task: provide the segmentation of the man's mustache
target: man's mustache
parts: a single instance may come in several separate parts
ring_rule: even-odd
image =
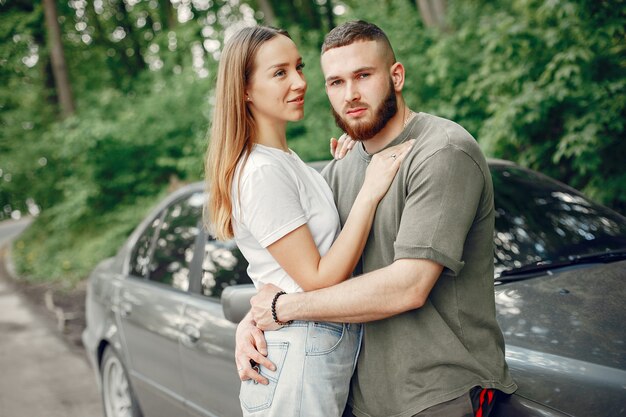
[[[346,111],[356,108],[367,108],[369,107],[367,104],[358,102],[356,103],[351,103],[343,108]]]

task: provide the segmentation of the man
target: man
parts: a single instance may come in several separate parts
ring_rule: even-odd
[[[503,337],[496,321],[493,285],[493,234],[494,220],[493,189],[487,164],[474,139],[460,125],[431,115],[411,112],[402,99],[405,72],[401,63],[397,62],[386,35],[374,25],[359,20],[339,26],[328,34],[322,47],[321,61],[326,83],[326,89],[338,126],[360,142],[342,161],[332,161],[323,173],[333,190],[342,224],[346,219],[373,153],[413,138],[415,142],[385,198],[380,203],[356,277],[335,286],[311,292],[277,295],[280,289],[270,285],[263,287],[253,299],[251,312],[238,327],[236,355],[241,378],[267,382],[246,363],[251,360],[271,369],[273,365],[262,355],[266,351],[261,329],[277,328],[275,324],[298,320],[366,323],[361,351],[352,383],[350,402],[354,416],[484,416],[493,408],[495,391],[511,393],[516,389],[505,362]]]

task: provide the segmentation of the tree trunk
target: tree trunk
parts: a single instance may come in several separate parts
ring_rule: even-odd
[[[333,5],[332,0],[327,0],[326,5],[326,18],[328,26],[328,31],[332,30],[336,25],[335,22],[334,18]]]
[[[284,2],[284,6],[288,8],[288,18],[281,14],[283,17],[283,21],[289,22],[303,26],[304,22],[299,13],[299,8],[294,5],[294,0]]]
[[[161,16],[161,21],[162,27],[166,30],[171,30],[176,26],[177,22],[177,18],[174,9],[172,5],[171,0],[160,0],[160,6],[159,8]]]
[[[39,66],[43,84],[42,93],[42,97],[44,101],[57,109],[60,106],[56,90],[54,74],[50,57],[50,53],[46,48],[46,40],[45,17],[43,21],[37,21],[36,28],[32,33],[33,39],[40,49],[38,68]],[[38,20],[44,16],[38,15]]]
[[[316,4],[313,0],[302,0],[300,8],[301,7],[304,13],[305,17],[308,22],[308,28],[318,30],[321,28],[321,20],[319,12],[319,8],[320,6]]]
[[[446,30],[445,18],[447,5],[445,0],[416,0],[423,22],[426,27],[434,27],[442,30]]]
[[[259,6],[263,14],[263,20],[265,25],[272,26],[276,26],[276,17],[274,12],[273,7],[269,0],[258,0]]]
[[[55,0],[43,0],[45,18],[48,35],[48,43],[56,89],[60,104],[63,118],[67,117],[75,112],[75,107],[72,95],[70,82],[62,44],[60,27],[58,21],[56,6]]]

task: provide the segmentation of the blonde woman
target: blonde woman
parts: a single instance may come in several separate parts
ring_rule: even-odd
[[[379,201],[384,196],[412,143],[407,143],[381,152],[372,159],[364,183],[341,233],[339,219],[331,191],[321,175],[305,164],[287,147],[286,122],[302,120],[304,113],[304,99],[307,86],[303,72],[304,62],[286,31],[258,26],[241,30],[226,43],[221,56],[216,89],[216,103],[206,164],[207,185],[210,195],[205,214],[212,231],[220,239],[234,238],[249,263],[248,273],[257,288],[267,283],[275,284],[287,293],[312,290],[336,284],[348,278],[359,260]],[[276,327],[265,333],[269,359],[276,365],[275,369],[259,368],[265,383],[248,380],[242,381],[240,396],[244,416],[340,416],[344,408],[361,338],[361,327],[354,324],[301,322],[282,323],[275,317]],[[251,365],[237,363],[239,372]],[[273,303],[284,293],[279,292]]]

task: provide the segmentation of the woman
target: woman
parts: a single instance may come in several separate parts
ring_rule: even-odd
[[[287,146],[286,122],[302,120],[304,113],[304,97],[307,85],[302,70],[304,65],[296,47],[285,31],[264,27],[242,29],[227,42],[221,55],[216,90],[216,104],[206,165],[207,183],[210,193],[206,215],[214,233],[220,239],[234,238],[249,263],[248,272],[256,286],[272,283],[289,292],[313,290],[339,283],[350,276],[363,250],[377,205],[386,192],[411,144],[407,143],[385,151],[374,157],[367,171],[364,185],[340,234],[338,216],[330,189],[320,175],[301,161]],[[247,416],[340,416],[344,408],[360,342],[360,326],[351,324],[294,322],[282,323],[275,318],[278,330],[266,332],[269,359],[276,364],[277,370],[259,369],[270,382],[268,386],[243,380],[240,395],[243,413]]]

